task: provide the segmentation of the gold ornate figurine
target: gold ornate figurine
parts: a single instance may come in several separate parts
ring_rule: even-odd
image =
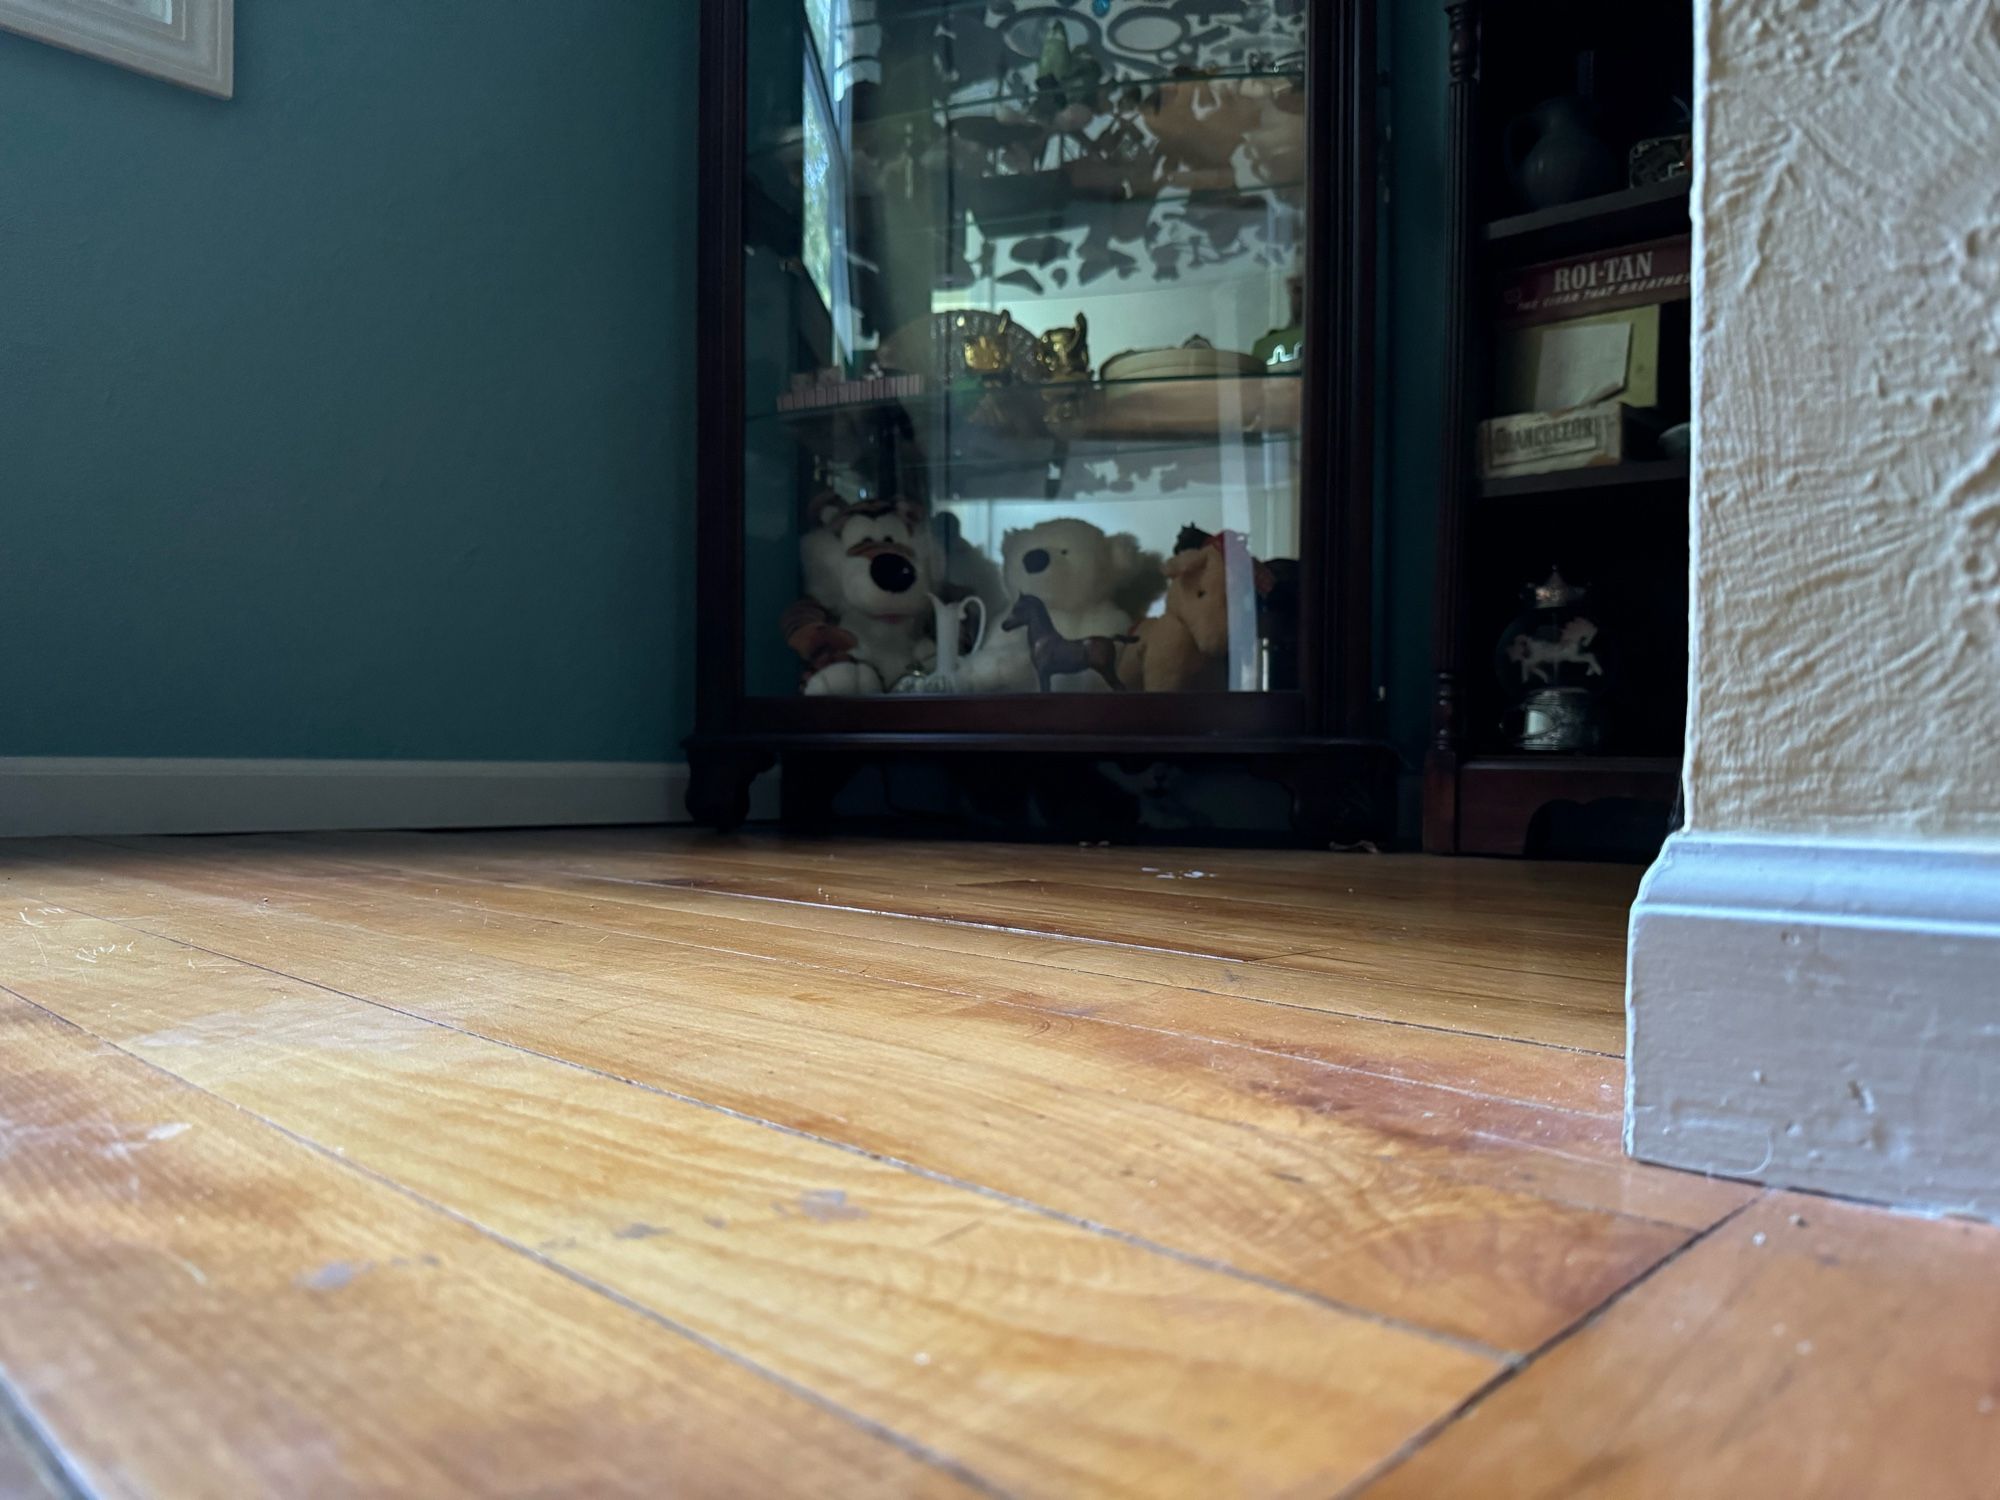
[[[975,328],[970,319],[961,315],[957,321],[960,329],[965,335],[962,349],[964,366],[967,372],[977,377],[990,386],[1005,384],[1012,379],[1012,355],[1009,345],[1009,335],[1013,327],[1010,311],[1002,310],[997,325],[989,330]]]
[[[1072,326],[1053,328],[1042,334],[1036,342],[1034,357],[1043,379],[1047,381],[1067,381],[1087,378],[1090,372],[1090,358],[1087,340],[1088,328],[1084,313],[1079,311]]]

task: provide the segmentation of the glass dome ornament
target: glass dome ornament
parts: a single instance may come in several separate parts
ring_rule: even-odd
[[[1525,590],[1527,605],[1505,628],[1496,647],[1495,669],[1508,708],[1504,720],[1509,741],[1516,750],[1579,754],[1597,749],[1603,738],[1603,696],[1608,680],[1596,611],[1586,608],[1587,589],[1564,580],[1559,568],[1552,568],[1546,580]]]

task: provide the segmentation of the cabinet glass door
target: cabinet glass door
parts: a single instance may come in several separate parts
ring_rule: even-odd
[[[744,228],[745,689],[753,695],[988,694],[1265,691],[1297,688],[1305,170],[1304,0],[752,0],[748,8]]]

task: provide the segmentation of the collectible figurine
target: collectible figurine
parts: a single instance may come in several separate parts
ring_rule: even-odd
[[[1027,629],[1029,655],[1042,690],[1050,691],[1053,676],[1095,670],[1114,691],[1125,689],[1116,671],[1117,646],[1137,640],[1131,635],[1095,635],[1073,640],[1058,633],[1043,602],[1034,595],[1022,594],[1002,623],[1003,630]]]
[[[991,331],[968,326],[967,319],[961,318],[958,323],[965,334],[962,351],[965,370],[990,387],[1004,385],[1012,379],[1013,367],[1009,338],[1013,325],[1010,311],[1002,310],[998,323]]]
[[[1079,311],[1072,326],[1053,328],[1042,334],[1037,341],[1035,352],[1036,365],[1045,381],[1062,381],[1086,379],[1090,372],[1090,359],[1087,339],[1088,327],[1085,314]]]

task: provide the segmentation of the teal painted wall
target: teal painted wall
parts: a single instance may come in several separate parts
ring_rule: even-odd
[[[10,35],[0,35],[0,754],[615,759],[672,758],[690,720],[695,62],[691,4],[658,0],[519,5],[480,0],[255,0],[237,7],[237,98],[223,103]]]

